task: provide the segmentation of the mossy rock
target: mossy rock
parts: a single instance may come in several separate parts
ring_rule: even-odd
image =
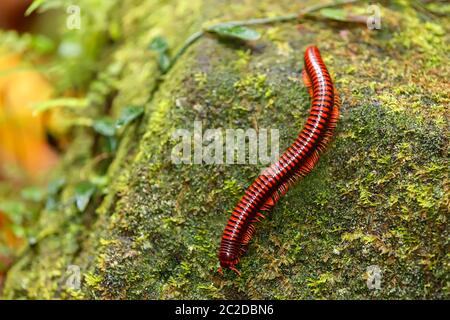
[[[253,43],[223,41],[207,36],[190,48],[161,80],[155,57],[147,48],[153,35],[164,34],[172,48],[179,48],[185,39],[205,22],[234,20],[299,11],[306,4],[290,1],[189,1],[189,6],[183,1],[135,1],[117,9],[127,24],[123,29],[123,40],[108,57],[110,64],[123,64],[112,109],[118,110],[125,105],[145,103],[145,117],[125,130],[118,151],[107,172],[110,182],[102,194],[95,197],[83,214],[73,206],[40,212],[41,239],[21,257],[9,272],[3,296],[9,298],[212,299],[396,298],[449,298],[448,218],[446,106],[448,102],[448,46],[445,40],[448,18],[440,17],[430,20],[401,0],[382,8],[382,30],[320,20],[304,20],[301,24],[285,23],[257,27],[263,38]],[[258,227],[253,241],[238,267],[243,274],[239,277],[227,271],[223,277],[217,273],[220,237],[231,210],[246,188],[261,171],[263,165],[175,165],[170,160],[170,153],[175,143],[170,137],[176,128],[193,129],[194,121],[201,121],[204,128],[274,128],[280,131],[281,151],[291,143],[303,125],[309,109],[309,95],[300,80],[304,49],[310,44],[317,44],[342,96],[342,112],[334,141],[313,172],[285,197]],[[73,198],[73,185],[80,179],[79,172],[95,154],[92,136],[80,130],[61,170],[68,178],[59,202]],[[69,265],[79,266],[82,273],[81,290],[69,289],[66,279]],[[381,288],[373,291],[367,287],[367,268],[375,265],[381,269]]]

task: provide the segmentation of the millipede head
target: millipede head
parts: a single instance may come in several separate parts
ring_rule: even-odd
[[[239,258],[236,258],[232,255],[227,252],[226,252],[219,254],[220,266],[218,270],[218,271],[222,276],[223,274],[223,269],[229,269],[233,271],[237,274],[240,275],[240,273],[235,266],[239,262]]]

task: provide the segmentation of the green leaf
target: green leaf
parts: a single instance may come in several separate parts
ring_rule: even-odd
[[[111,137],[107,137],[105,147],[106,150],[105,151],[109,153],[114,153],[112,152],[116,151],[118,144],[117,138],[114,136],[109,136]]]
[[[57,98],[59,99],[54,99],[42,102],[36,103],[32,105],[33,113],[35,115],[42,112],[52,108],[58,107],[77,108],[84,108],[88,105],[88,101],[86,99],[72,98]]]
[[[52,181],[48,184],[48,194],[51,195],[56,195],[66,183],[65,178],[60,178]]]
[[[39,10],[39,13],[45,12],[45,11],[53,9],[58,9],[65,8],[66,5],[67,7],[67,2],[63,0],[51,0],[53,1],[47,0],[34,0],[31,4],[27,9],[24,16],[28,16],[37,10]]]
[[[41,201],[44,197],[44,194],[40,188],[31,186],[33,187],[28,187],[21,190],[21,197],[26,200],[37,202]]]
[[[324,8],[319,11],[320,16],[321,15],[325,18],[337,21],[346,22],[366,23],[368,17],[361,15],[356,15],[352,13],[346,11],[342,9],[334,8]]]
[[[57,196],[60,191],[65,184],[66,182],[65,178],[61,178],[54,180],[49,183],[47,189],[48,196],[45,207],[46,210],[52,210],[56,209],[58,203],[57,200]]]
[[[76,205],[78,209],[80,212],[84,212],[91,198],[95,191],[95,185],[91,183],[88,181],[82,181],[75,186],[75,197]]]
[[[101,189],[107,187],[109,183],[109,179],[107,175],[101,176],[95,175],[91,177],[90,180],[97,188]]]
[[[171,65],[171,61],[169,56],[165,53],[161,52],[163,53],[160,53],[158,61],[159,66],[162,72],[164,73],[168,71]]]
[[[230,38],[234,38],[242,40],[255,40],[259,39],[261,35],[256,31],[252,29],[246,27],[229,24],[219,24],[221,25],[216,25],[206,29],[207,32],[213,33],[218,35],[218,36]]]
[[[37,51],[42,54],[47,54],[55,50],[55,45],[54,41],[50,38],[43,35],[34,35],[31,39],[31,46]]]
[[[145,109],[141,106],[127,106],[122,109],[118,119],[116,121],[116,128],[120,128],[125,126],[133,121],[142,115]]]
[[[150,44],[149,47],[150,50],[155,51],[160,53],[164,52],[164,53],[168,51],[169,47],[167,42],[164,37],[158,36],[153,39]]]
[[[7,201],[2,201],[0,204],[0,211],[7,215],[16,223],[20,223],[21,217],[26,214],[26,209],[25,205],[21,202],[15,201],[11,201],[5,200]]]
[[[13,224],[12,226],[11,224],[11,229],[15,235],[16,236],[20,238],[24,238],[26,236],[26,232],[24,227],[20,224]]]
[[[341,21],[347,21],[347,14],[344,10],[336,8],[323,8],[325,9],[321,9],[319,12],[323,17],[334,20]]]
[[[105,117],[105,118],[98,119],[94,121],[93,125],[93,129],[98,133],[102,135],[107,137],[111,137],[115,136],[116,132],[116,128],[115,121],[109,117]]]
[[[28,16],[38,9],[46,0],[34,0],[27,9],[25,13],[25,16]]]
[[[167,41],[162,37],[158,36],[153,39],[149,46],[149,49],[158,53],[158,64],[160,68],[160,70],[164,73],[169,70],[169,69],[171,65],[171,60],[169,54],[168,55],[169,47]]]

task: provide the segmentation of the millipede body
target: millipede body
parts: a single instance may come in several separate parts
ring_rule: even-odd
[[[224,230],[219,251],[219,257],[220,265],[219,272],[222,272],[222,268],[228,268],[239,274],[236,265],[245,251],[255,231],[255,224],[265,217],[262,212],[271,210],[282,196],[300,179],[311,171],[331,138],[339,116],[340,101],[328,71],[322,59],[318,47],[310,46],[305,50],[304,61],[305,67],[302,74],[304,83],[307,87],[312,100],[310,112],[304,127],[290,147],[284,152],[278,161],[273,164],[258,177],[247,190],[234,209]]]

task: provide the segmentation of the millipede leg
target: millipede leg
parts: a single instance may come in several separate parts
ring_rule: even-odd
[[[241,274],[241,272],[233,266],[231,266],[230,269],[230,270],[234,271],[239,277]]]
[[[307,89],[310,96],[311,98],[313,95],[313,87],[312,82],[310,78],[305,69],[303,69],[302,72],[302,76],[303,82]]]

